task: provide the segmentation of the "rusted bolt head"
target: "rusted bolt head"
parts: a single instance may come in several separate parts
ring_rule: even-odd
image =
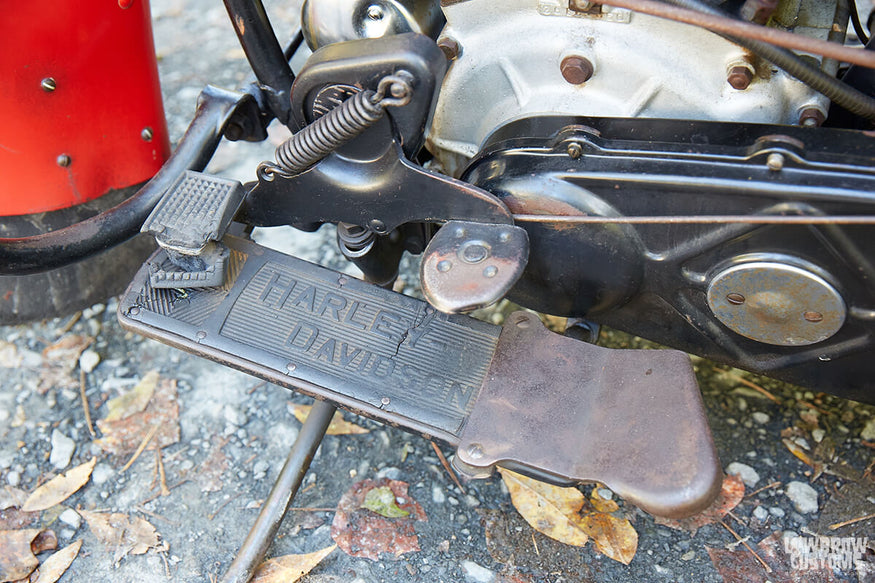
[[[61,154],[56,158],[56,162],[58,166],[64,168],[69,167],[72,161],[71,157],[66,154]]]
[[[447,59],[448,60],[454,60],[458,58],[461,52],[460,44],[454,39],[450,37],[443,37],[438,40],[438,46],[442,51]]]
[[[594,72],[594,68],[591,62],[583,56],[571,55],[564,58],[561,63],[560,67],[563,78],[569,83],[577,85],[582,84],[589,80],[592,76]]]
[[[727,301],[731,304],[736,305],[740,305],[745,302],[745,298],[742,294],[738,293],[729,293],[726,297]]]
[[[807,108],[800,113],[799,125],[805,127],[820,127],[826,119],[824,115],[818,108]]]
[[[812,311],[807,311],[802,315],[806,321],[815,323],[823,321],[823,316],[820,312]]]
[[[733,89],[740,90],[744,90],[748,88],[753,79],[753,73],[750,68],[739,65],[731,67],[727,75],[727,81]]]
[[[54,92],[57,86],[55,79],[51,77],[47,77],[41,80],[41,87],[44,91],[49,92]]]

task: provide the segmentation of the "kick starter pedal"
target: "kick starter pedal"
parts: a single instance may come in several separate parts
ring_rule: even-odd
[[[167,191],[141,228],[141,232],[152,234],[160,247],[166,251],[167,261],[160,263],[150,263],[149,279],[153,288],[200,288],[222,286],[230,254],[228,248],[219,242],[229,226],[243,199],[245,192],[240,182],[187,170]]]

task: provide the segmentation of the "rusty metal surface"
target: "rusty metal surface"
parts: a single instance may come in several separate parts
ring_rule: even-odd
[[[445,313],[463,313],[489,305],[504,297],[521,276],[528,260],[528,236],[524,229],[510,225],[491,224],[462,221],[449,221],[428,244],[422,261],[420,272],[423,291],[430,304]]]
[[[486,469],[498,464],[556,482],[596,481],[606,485],[627,500],[654,514],[673,517],[689,516],[710,504],[720,489],[722,475],[689,357],[677,351],[612,350],[576,341],[548,331],[532,313],[516,312],[507,319],[484,386],[460,437],[457,460],[472,469]]]
[[[833,336],[845,322],[847,310],[841,295],[827,280],[808,269],[777,260],[748,262],[732,266],[718,273],[711,282],[707,291],[708,304],[716,317],[729,329],[748,338],[772,345],[787,346],[803,346],[817,343]]]

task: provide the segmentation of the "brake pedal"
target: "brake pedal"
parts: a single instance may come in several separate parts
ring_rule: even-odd
[[[690,362],[684,353],[668,350],[614,350],[593,346],[546,330],[535,315],[521,311],[511,315],[503,328],[461,315],[446,315],[423,302],[259,246],[248,240],[227,236],[223,240],[231,255],[225,284],[184,294],[152,285],[148,265],[140,271],[119,304],[119,319],[126,328],[370,417],[458,447],[455,463],[469,474],[488,475],[497,464],[561,485],[596,480],[650,513],[672,517],[688,515],[707,507],[719,491],[722,475]],[[162,265],[168,262],[166,250],[159,250],[149,263]]]
[[[242,201],[245,193],[240,182],[192,171],[186,171],[165,194],[142,226],[141,232],[153,234],[158,244],[166,251],[168,261],[152,263],[149,276],[151,285],[156,288],[197,288],[219,286],[223,283],[230,254],[228,249],[219,242],[225,233]]]

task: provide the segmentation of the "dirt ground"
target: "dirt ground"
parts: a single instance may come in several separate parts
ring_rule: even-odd
[[[82,539],[82,551],[59,581],[99,583],[213,581],[224,572],[239,547],[300,428],[290,405],[309,401],[289,391],[123,331],[116,321],[116,299],[69,317],[22,326],[0,327],[0,493],[6,485],[29,493],[53,475],[96,458],[91,480],[61,505],[28,518],[34,525],[54,529],[61,547]],[[875,512],[875,487],[871,475],[875,443],[875,407],[839,399],[694,359],[720,459],[746,480],[746,496],[722,521],[690,531],[673,529],[628,504],[619,511],[639,533],[637,553],[628,566],[609,559],[589,545],[581,548],[560,544],[534,531],[516,512],[500,477],[455,486],[428,441],[347,413],[346,418],[371,431],[361,435],[326,436],[304,485],[270,550],[269,556],[315,552],[332,544],[330,527],[339,499],[354,483],[367,478],[388,478],[409,483],[409,496],[420,504],[428,520],[415,523],[421,551],[373,561],[334,551],[302,580],[309,583],[445,582],[722,581],[874,581],[873,562],[845,570],[750,572],[748,545],[787,564],[781,535],[875,537],[875,518],[830,530],[829,526]],[[169,126],[174,141],[185,130],[200,89],[207,83],[233,88],[246,78],[246,67],[221,2],[202,0],[155,0],[152,4],[156,42]],[[169,402],[178,407],[179,439],[159,452],[168,491],[162,496],[157,452],[149,448],[125,468],[132,455],[107,453],[90,434],[80,393],[81,380],[94,422],[108,416],[110,399],[131,390],[153,369],[177,387]],[[119,558],[82,519],[80,524],[65,509],[122,513],[149,521],[167,546]],[[332,268],[354,273],[337,252],[329,229],[306,235],[280,229],[257,232],[256,239]],[[286,134],[274,128],[267,144],[224,144],[209,170],[239,179],[252,179],[258,162],[269,157]],[[298,16],[298,4],[273,1],[268,6],[280,37],[288,36]],[[415,261],[407,257],[402,277],[405,292],[416,293]],[[70,336],[90,343],[82,354],[51,349]],[[602,342],[616,347],[637,345],[641,342],[619,333],[606,333]],[[11,528],[8,509],[0,513],[0,529]],[[777,544],[756,546],[775,532]],[[810,484],[812,492],[791,483]]]

